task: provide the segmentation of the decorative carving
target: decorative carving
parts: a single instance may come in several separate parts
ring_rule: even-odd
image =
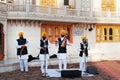
[[[28,25],[28,21],[26,20],[25,22],[25,26],[27,26]]]
[[[38,22],[36,20],[34,23],[35,28],[38,24]]]
[[[7,5],[5,3],[1,3],[0,1],[0,12],[6,12],[7,10]]]
[[[13,25],[13,21],[11,19],[10,21],[11,27]]]
[[[20,23],[21,27],[23,25],[23,21],[21,19]]]
[[[115,0],[102,0],[102,4],[101,5],[102,11],[115,11],[116,7]]]
[[[13,3],[15,1],[13,0],[7,0],[8,3]]]
[[[18,20],[15,20],[15,25],[18,26]]]
[[[80,36],[84,34],[84,27],[80,24],[76,24],[73,30],[73,35],[76,36]]]
[[[81,11],[90,11],[91,9],[90,10],[91,6],[91,0],[81,0]]]

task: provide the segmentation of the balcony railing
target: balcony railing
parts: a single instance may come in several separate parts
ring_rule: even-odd
[[[7,5],[5,3],[1,3],[0,1],[0,11],[6,12],[7,10]]]
[[[67,18],[77,19],[77,20],[82,18],[82,19],[84,18],[87,19],[85,18],[90,19],[96,19],[94,18],[101,19],[116,20],[118,20],[119,19],[120,21],[120,12],[106,12],[94,11],[96,10],[92,11],[81,11],[76,9],[60,8],[53,8],[49,6],[46,7],[33,5],[22,5],[8,4],[8,17],[16,17],[14,16],[19,17],[23,17],[21,16],[26,17],[30,17],[28,18],[33,17],[35,18],[47,16],[48,17],[60,17],[64,18],[68,17]],[[16,13],[18,14],[15,14]]]
[[[91,16],[95,17],[99,17],[112,18],[120,18],[120,12],[102,12],[98,11],[100,12],[96,11],[93,11],[93,15]]]
[[[0,19],[5,19],[7,15],[7,5],[5,3],[1,3],[0,1]]]
[[[7,8],[9,13],[9,11],[12,12],[10,11],[15,12],[25,12],[26,10],[26,6],[24,5],[20,5],[8,4],[8,8]]]
[[[41,14],[45,14],[58,15],[65,16],[63,15],[72,16],[77,16],[77,10],[73,9],[61,8],[52,8],[48,6],[47,7],[39,6],[35,6],[31,5],[30,7],[30,11],[28,12],[40,13]]]

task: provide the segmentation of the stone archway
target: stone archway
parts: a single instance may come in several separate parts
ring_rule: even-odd
[[[4,58],[4,38],[3,29],[3,25],[4,24],[0,23],[0,60],[3,60]]]

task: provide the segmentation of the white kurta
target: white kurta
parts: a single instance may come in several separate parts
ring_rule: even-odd
[[[24,55],[21,55],[21,58],[19,54],[18,57],[17,55],[18,59],[28,59],[28,54]]]
[[[82,72],[86,71],[86,65],[87,59],[86,61],[87,58],[84,52],[83,53],[82,57],[80,57],[80,69]],[[79,45],[78,50],[80,53],[81,49],[81,46]],[[90,49],[89,44],[87,48],[88,49]],[[85,48],[87,47],[83,45],[84,47]],[[83,44],[83,42],[81,43]]]
[[[45,59],[45,54],[39,54],[39,57],[40,61],[44,61]],[[48,61],[49,57],[49,54],[46,54],[46,58]]]
[[[45,54],[39,54],[39,59],[41,60],[45,60]],[[51,48],[51,44],[48,39],[48,49]],[[48,61],[49,57],[49,54],[46,54],[46,58]],[[42,43],[40,43],[38,47],[38,49],[41,49],[40,44]],[[45,42],[45,41],[44,40],[44,42]]]
[[[21,55],[21,58],[20,55],[17,55],[18,59],[28,59],[28,54],[24,54],[26,55]],[[18,45],[18,43],[16,43],[16,48],[21,48],[21,45]],[[27,43],[26,42],[25,46],[28,47],[28,40]]]
[[[58,55],[58,59],[66,59],[67,57],[67,53],[58,53],[57,57]],[[69,41],[67,39],[67,45],[70,45]],[[61,41],[65,40],[64,39],[64,37],[61,37]],[[58,43],[55,45],[58,46],[60,44]],[[57,42],[58,42],[58,41],[57,40]]]
[[[59,69],[61,72],[62,68],[62,63],[64,65],[63,68],[65,71],[67,68],[67,53],[58,53],[59,66]],[[69,41],[67,39],[67,45],[70,45]],[[64,39],[64,37],[61,37],[61,41],[65,40]],[[55,45],[58,46],[60,44],[58,43]],[[58,41],[57,40],[57,42],[58,42]]]
[[[44,73],[48,73],[48,66],[49,54],[44,55],[46,54],[39,54],[40,66],[42,67],[40,68],[42,73]],[[48,50],[51,46],[51,45],[48,39]],[[38,48],[41,49],[40,44],[42,43],[40,43]],[[45,40],[44,41],[45,43]],[[47,72],[45,72],[45,71],[46,71]]]
[[[84,52],[82,57],[80,57],[80,62],[86,62],[86,56]]]
[[[67,58],[67,54],[65,53],[58,53],[58,59],[66,59]]]
[[[20,67],[20,71],[24,71],[24,69],[25,67],[25,71],[28,72],[28,54],[24,54],[26,55],[20,55],[22,56],[18,55],[17,56],[19,60]],[[17,44],[19,43],[17,41],[16,46],[16,48],[21,48],[22,46]],[[28,47],[28,40],[27,43],[26,42],[25,46]]]

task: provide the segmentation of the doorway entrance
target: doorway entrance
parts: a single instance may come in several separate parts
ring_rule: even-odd
[[[4,56],[4,41],[3,28],[3,24],[0,23],[0,60],[3,60]]]

